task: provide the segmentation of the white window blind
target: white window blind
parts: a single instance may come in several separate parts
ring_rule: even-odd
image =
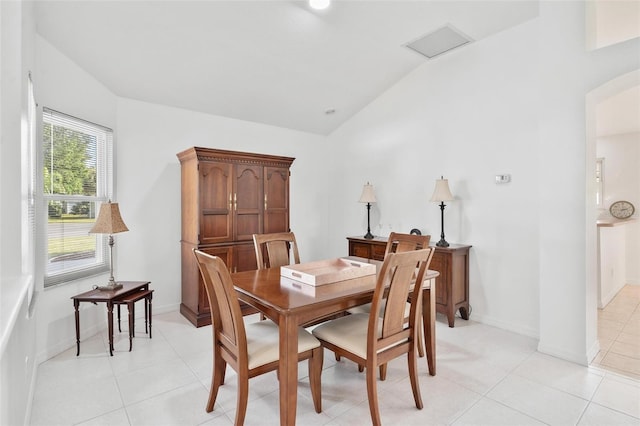
[[[45,286],[52,285],[108,271],[107,235],[88,233],[95,221],[100,204],[109,200],[112,194],[112,130],[105,127],[45,108],[43,112],[42,153],[43,191],[47,236],[47,253],[45,273]]]

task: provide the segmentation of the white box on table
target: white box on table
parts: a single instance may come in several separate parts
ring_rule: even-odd
[[[373,275],[377,272],[374,264],[343,258],[336,258],[336,259],[316,261],[284,266],[280,268],[281,276],[301,282],[310,285],[316,286],[357,278],[368,275]]]

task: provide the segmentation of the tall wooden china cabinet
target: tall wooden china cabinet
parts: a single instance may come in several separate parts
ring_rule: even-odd
[[[210,309],[202,281],[192,250],[196,248],[223,259],[231,272],[257,269],[252,237],[254,233],[284,232],[289,230],[289,189],[290,167],[295,158],[193,147],[177,154],[181,167],[181,222],[182,302],[179,311],[197,327],[211,324]],[[245,304],[242,310],[248,313],[252,309]]]

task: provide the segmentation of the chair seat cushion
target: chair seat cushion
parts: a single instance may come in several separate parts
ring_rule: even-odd
[[[329,321],[314,328],[312,332],[317,338],[330,343],[356,355],[366,360],[367,348],[367,334],[369,314],[352,314]],[[378,321],[379,331],[379,336],[382,325],[382,322]],[[377,351],[380,352],[388,348],[382,348]]]
[[[369,314],[357,313],[335,319],[322,324],[312,330],[312,334],[319,339],[323,340],[346,350],[362,358],[366,359],[367,340],[367,333]]]
[[[361,305],[348,309],[349,314],[354,314],[363,313],[367,314],[370,312],[371,308],[371,303],[366,303],[368,304]],[[411,304],[407,301],[405,308],[405,317],[409,317]],[[380,312],[380,316],[382,317],[384,309],[384,304],[387,300],[383,301],[383,305]]]
[[[265,320],[254,323],[246,324],[245,327],[247,340],[248,360],[248,368],[252,369],[279,359],[279,328],[275,323],[270,320]],[[320,346],[320,342],[310,333],[300,326],[298,332],[298,352],[300,353]]]

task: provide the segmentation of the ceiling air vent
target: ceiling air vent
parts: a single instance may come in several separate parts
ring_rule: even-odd
[[[454,28],[450,24],[449,24],[405,45],[407,47],[421,54],[430,59],[464,45],[472,41],[471,39]]]

